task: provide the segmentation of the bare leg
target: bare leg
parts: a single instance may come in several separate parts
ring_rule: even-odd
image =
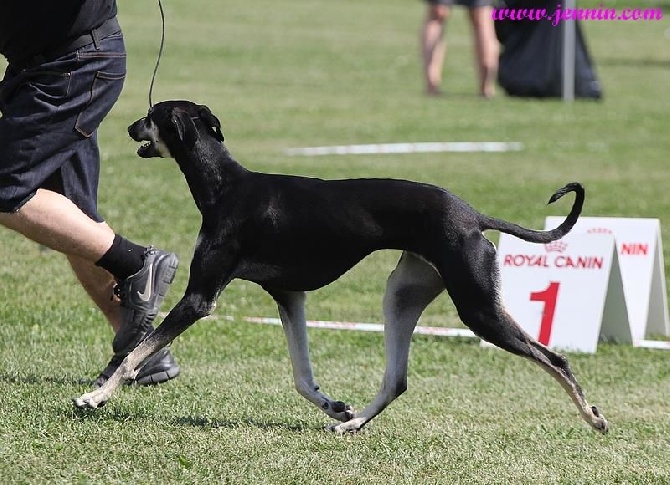
[[[351,407],[340,401],[335,401],[319,391],[319,387],[314,378],[309,356],[307,329],[304,310],[305,292],[293,292],[285,291],[279,292],[269,291],[277,303],[284,331],[287,337],[289,354],[291,359],[295,387],[300,394],[332,418],[341,421],[347,421],[353,417],[353,411]]]
[[[430,5],[422,27],[420,38],[422,58],[426,91],[427,95],[441,95],[440,88],[442,78],[443,65],[446,49],[446,45],[443,38],[444,26],[449,13],[448,7],[440,5]]]
[[[431,265],[419,257],[409,252],[404,252],[396,268],[389,277],[384,301],[385,335],[386,367],[381,389],[371,404],[347,422],[334,425],[330,428],[337,433],[354,432],[359,430],[406,390],[407,386],[407,374],[409,350],[413,331],[422,312],[444,289],[442,279]]]
[[[78,280],[89,296],[106,317],[116,334],[122,323],[122,319],[119,301],[113,294],[113,288],[116,283],[112,275],[105,270],[86,260],[76,256],[68,255],[67,258]]]
[[[477,69],[479,80],[479,91],[481,96],[488,99],[494,95],[498,64],[498,56],[499,48],[495,33],[492,16],[491,13],[493,9],[489,6],[469,9],[469,15],[474,35],[475,43],[475,54],[477,65]]]
[[[114,233],[109,226],[95,222],[86,215],[67,198],[53,191],[42,189],[38,189],[37,193],[17,213],[0,213],[0,224],[16,231],[36,242],[67,255],[74,255],[92,262],[98,261],[111,246],[114,238]]]
[[[112,301],[112,276],[104,270],[94,265],[111,246],[114,238],[114,231],[105,223],[99,223],[91,219],[68,199],[59,193],[39,188],[35,195],[17,213],[0,213],[0,224],[18,232],[30,239],[66,255],[78,279],[94,302],[101,310],[116,332],[120,325],[120,313],[118,301]]]

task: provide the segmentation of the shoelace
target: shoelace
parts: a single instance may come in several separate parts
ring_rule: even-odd
[[[120,299],[123,300],[125,293],[122,289],[120,284],[116,283],[113,288],[112,292],[113,294],[111,299],[113,299],[113,295]]]

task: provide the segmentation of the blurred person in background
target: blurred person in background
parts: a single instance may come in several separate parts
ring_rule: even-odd
[[[475,54],[479,83],[479,95],[485,98],[494,96],[498,62],[498,44],[495,34],[490,0],[424,0],[427,4],[427,13],[421,31],[420,39],[426,94],[433,96],[441,96],[441,85],[446,46],[444,39],[445,26],[453,5],[459,5],[467,8],[475,43]]]

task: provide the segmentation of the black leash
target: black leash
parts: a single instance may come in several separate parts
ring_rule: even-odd
[[[152,98],[154,85],[157,73],[162,55],[164,46],[165,38],[165,16],[161,0],[158,0],[158,3],[161,16],[162,27],[161,40],[158,54],[151,81],[149,91],[149,105],[151,109],[153,106],[153,100]]]

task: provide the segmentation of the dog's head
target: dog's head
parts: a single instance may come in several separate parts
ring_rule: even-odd
[[[182,150],[192,151],[199,138],[206,136],[211,137],[220,142],[224,141],[220,122],[206,106],[183,100],[181,101],[164,101],[153,106],[149,111],[146,117],[139,119],[128,127],[130,137],[139,142],[146,142],[137,151],[138,155],[143,158],[161,157],[172,158]]]

